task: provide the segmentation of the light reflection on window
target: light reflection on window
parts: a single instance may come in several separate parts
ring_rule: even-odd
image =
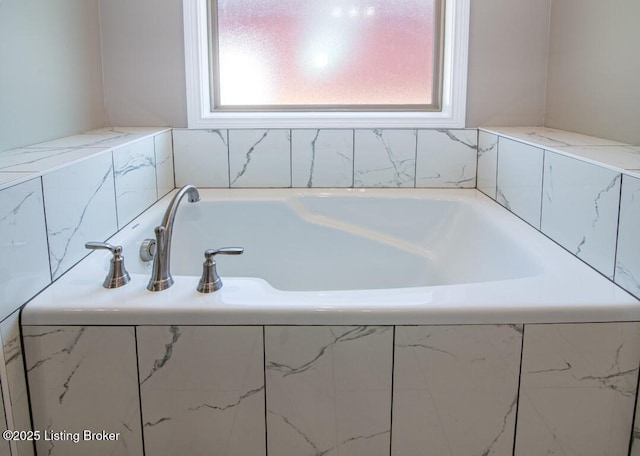
[[[219,86],[214,88],[219,106],[278,105],[299,106],[318,105],[432,105],[435,59],[437,0],[306,0],[217,0],[217,19]]]

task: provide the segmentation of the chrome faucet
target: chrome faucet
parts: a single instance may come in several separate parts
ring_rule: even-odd
[[[192,203],[200,200],[200,196],[198,190],[194,185],[188,184],[181,188],[178,192],[172,199],[166,211],[163,219],[161,225],[155,228],[156,244],[156,250],[153,261],[152,275],[148,285],[147,289],[151,291],[159,291],[164,290],[172,286],[174,281],[170,273],[170,255],[172,234],[174,221],[179,204],[184,196],[188,194],[188,201]]]

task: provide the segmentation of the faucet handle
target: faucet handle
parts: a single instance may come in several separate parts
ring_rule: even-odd
[[[231,255],[239,255],[244,252],[244,248],[240,247],[225,247],[215,250],[211,249],[207,249],[204,254],[206,260],[213,260],[213,257],[218,254]]]
[[[103,286],[110,289],[119,287],[125,285],[130,281],[130,277],[125,268],[124,261],[124,257],[122,254],[122,246],[114,246],[105,242],[87,242],[84,246],[88,249],[94,250],[103,249],[109,250],[113,256],[110,262],[110,270],[103,283]]]
[[[204,252],[205,260],[203,264],[203,272],[196,291],[203,293],[209,293],[217,291],[222,288],[222,281],[217,271],[216,264],[214,256],[219,254],[230,255],[238,255],[244,253],[244,248],[240,247],[227,247],[216,250],[208,249]]]

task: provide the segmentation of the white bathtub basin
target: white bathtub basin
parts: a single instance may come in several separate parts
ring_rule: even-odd
[[[530,323],[534,322],[640,320],[639,302],[567,252],[475,190],[286,190],[201,190],[202,202],[190,204],[183,200],[175,222],[171,260],[175,285],[167,291],[153,293],[146,290],[151,265],[138,259],[139,245],[160,221],[169,198],[165,198],[113,237],[109,242],[122,245],[132,282],[121,289],[105,290],[100,286],[108,268],[109,253],[95,252],[28,304],[23,314],[23,324],[341,324]],[[216,257],[225,286],[220,292],[203,296],[195,290],[202,267],[204,249],[238,245],[246,248],[244,256]]]

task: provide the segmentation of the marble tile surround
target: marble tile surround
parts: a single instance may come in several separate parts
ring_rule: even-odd
[[[52,277],[54,280],[89,253],[83,245],[89,241],[103,241],[115,233],[117,229],[116,205],[112,158],[110,154],[102,154],[71,166],[46,174],[43,178],[43,186],[47,224],[47,234],[49,242],[49,253]]]
[[[640,354],[640,323],[601,323],[587,324],[525,325],[522,364],[522,370],[515,454],[520,455],[560,454],[568,456],[589,456],[594,455],[622,456],[628,454],[630,433],[633,421]]]
[[[145,139],[120,148],[113,158],[118,227],[119,230],[158,200],[156,176],[156,164],[154,138],[145,138]]]
[[[639,209],[631,209],[635,203],[631,198],[633,183],[640,179],[640,147],[542,127],[497,127],[479,129],[480,151],[485,147],[482,143],[497,136],[498,142],[495,158],[491,155],[487,163],[479,151],[478,166],[478,189],[529,222],[559,244],[635,296],[640,298],[640,288],[637,284],[640,268],[636,260],[640,248],[637,234],[640,230],[640,219],[635,215]],[[505,180],[520,188],[516,193],[516,208],[511,208],[513,198],[506,198],[501,187]],[[497,163],[497,194],[492,196],[493,162]],[[541,226],[533,223],[538,215],[536,208],[539,198]],[[521,151],[521,160],[512,160],[514,147]],[[529,190],[523,187],[529,181]],[[627,189],[621,188],[626,180]],[[526,198],[530,204],[522,204]],[[540,165],[541,154],[544,161]],[[620,212],[618,221],[618,202]]]
[[[213,448],[226,455],[316,455],[321,454],[407,456],[428,454],[447,455],[478,454],[532,456],[543,454],[626,456],[634,412],[640,355],[640,323],[628,323],[364,327],[346,326],[148,326],[130,327],[26,326],[23,335],[36,429],[104,428],[122,432],[122,440],[110,446],[71,445],[67,442],[38,442],[38,450],[47,454],[142,454],[143,434],[146,454],[205,454]]]
[[[391,375],[393,327],[341,327],[317,326],[313,327],[265,327],[265,356],[267,403],[268,454],[283,456],[296,456],[304,454],[377,455],[388,455],[390,438]]]
[[[112,441],[51,441],[39,440],[36,445],[38,454],[73,456],[78,455],[121,455],[134,456],[143,454],[140,412],[138,396],[138,380],[134,327],[72,327],[36,326],[23,328],[23,339],[33,416],[34,428],[39,430],[81,432],[86,429],[98,432],[102,430],[119,434],[119,439]]]
[[[416,178],[416,187],[469,188],[476,188],[478,133],[476,129],[437,129],[435,130],[418,130],[417,147]]]
[[[333,129],[249,130],[199,130],[173,129],[177,186],[191,183],[205,187],[400,187],[471,188],[475,187],[477,136],[477,129],[428,130],[400,129],[371,130]]]
[[[523,329],[522,325],[471,326],[396,326],[394,369],[394,384],[392,456],[421,456],[427,447],[430,454],[459,456],[476,454],[511,455],[513,447],[520,364],[520,353]]]
[[[478,138],[477,175],[477,188],[488,196],[495,200],[497,187],[498,136],[484,131],[478,131]]]
[[[546,151],[544,169],[541,231],[609,278],[613,280],[618,217],[621,175],[611,170]]]
[[[636,296],[640,298],[640,254],[640,238],[639,234],[640,220],[640,180],[624,174],[622,178],[622,190],[621,194],[617,249],[615,267],[615,282],[623,288]]]
[[[538,229],[540,228],[541,201],[543,163],[544,150],[505,138],[501,137],[498,140],[498,152],[496,201],[531,225]]]
[[[257,456],[266,454],[263,346],[263,327],[235,327],[143,326],[137,328],[140,388],[146,455],[204,454],[206,449],[216,449],[216,453],[232,456]]]
[[[4,400],[5,404],[11,408],[11,412],[14,430],[26,430],[31,429],[31,418],[25,373],[23,363],[22,343],[19,325],[19,311],[16,311],[0,323],[0,338],[2,343],[3,356],[7,377],[2,379],[6,384],[8,395]],[[32,442],[22,440],[14,443],[19,456],[31,456],[35,453]]]

